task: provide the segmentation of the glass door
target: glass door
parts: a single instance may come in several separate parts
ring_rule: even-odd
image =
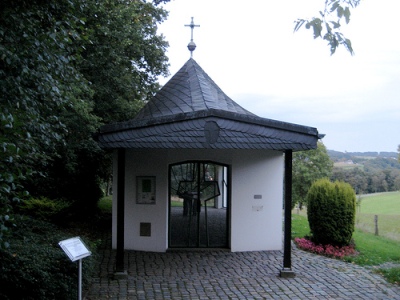
[[[170,180],[169,185],[170,189],[169,204],[169,247],[190,248],[214,247],[223,248],[228,247],[228,192],[227,173],[228,169],[226,166],[211,162],[186,162],[170,166]]]

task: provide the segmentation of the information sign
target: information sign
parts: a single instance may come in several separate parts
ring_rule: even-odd
[[[83,242],[80,238],[81,237],[75,237],[59,242],[60,246],[67,255],[73,262],[75,261],[91,255],[91,253]]]

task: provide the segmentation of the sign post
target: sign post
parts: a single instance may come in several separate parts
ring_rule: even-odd
[[[81,237],[76,237],[61,241],[60,240],[59,244],[62,249],[70,259],[73,262],[79,259],[78,287],[78,300],[82,300],[82,259],[86,257],[91,255],[91,252],[89,250],[80,238]]]

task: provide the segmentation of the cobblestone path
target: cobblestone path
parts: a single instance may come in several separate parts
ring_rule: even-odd
[[[125,261],[128,275],[127,279],[113,280],[115,251],[106,249],[102,252],[103,258],[96,277],[92,278],[92,283],[89,290],[85,294],[85,299],[89,300],[100,299],[353,299],[400,299],[400,286],[389,284],[379,275],[375,273],[370,269],[332,259],[311,254],[294,248],[292,254],[292,264],[296,277],[285,279],[278,276],[283,264],[283,253],[279,251],[245,252],[233,253],[221,250],[195,251],[177,251],[165,253],[153,253],[133,251],[127,251]]]

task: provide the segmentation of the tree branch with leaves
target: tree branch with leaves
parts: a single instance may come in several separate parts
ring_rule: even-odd
[[[314,39],[321,38],[326,41],[327,41],[330,48],[331,56],[335,53],[338,46],[341,45],[345,47],[347,51],[349,51],[352,56],[354,53],[350,39],[346,38],[341,31],[341,26],[344,21],[347,25],[350,21],[351,9],[357,7],[361,0],[326,0],[323,10],[319,11],[320,16],[309,19],[304,19],[300,18],[295,21],[295,26],[294,31],[297,31],[304,25],[306,29],[312,29],[313,33]]]

